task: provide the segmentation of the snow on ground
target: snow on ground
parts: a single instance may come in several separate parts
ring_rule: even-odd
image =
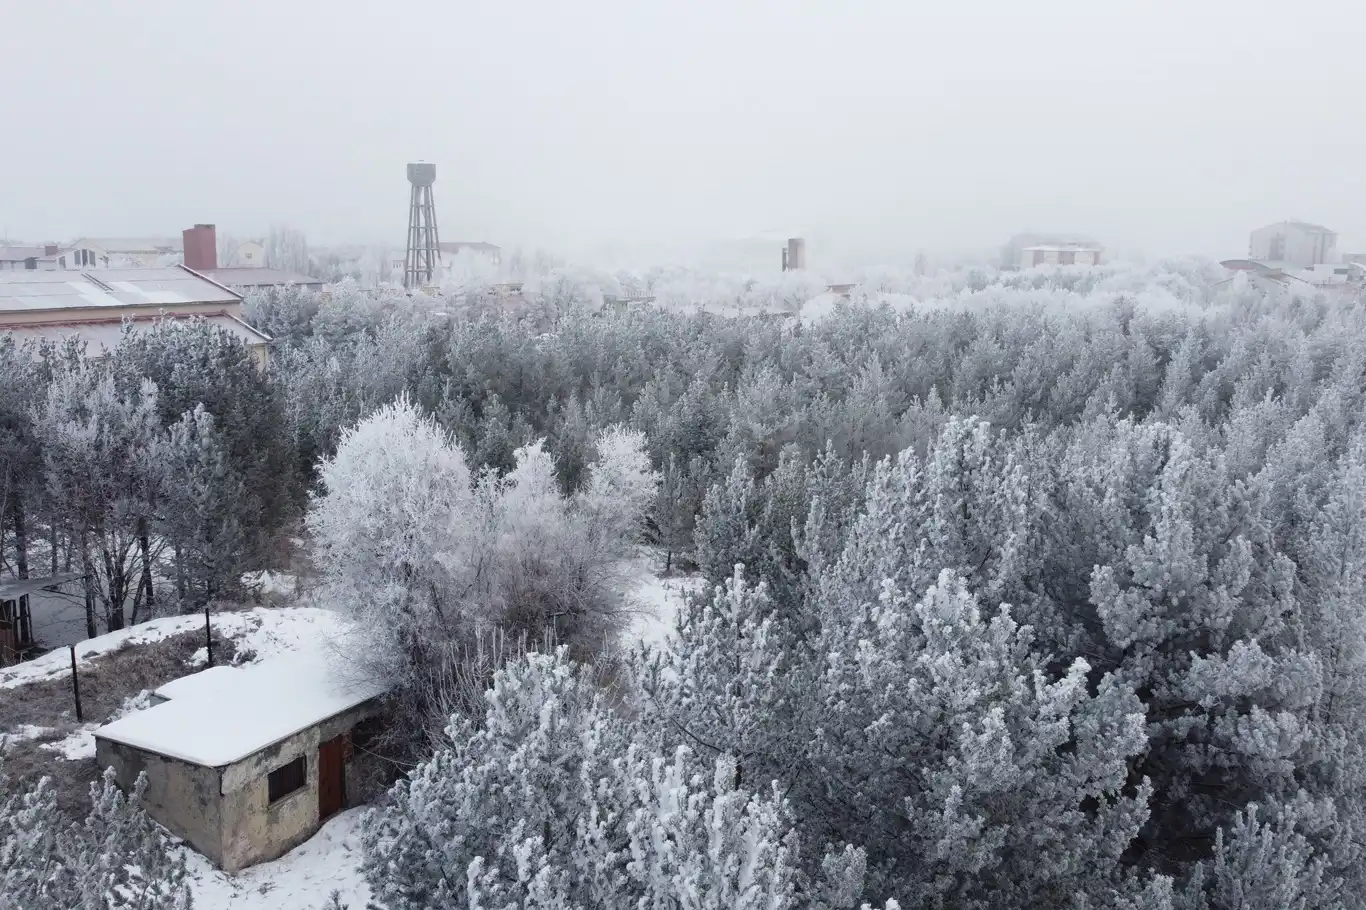
[[[282,654],[304,651],[321,651],[333,649],[344,635],[344,622],[334,611],[313,607],[263,607],[215,618],[216,628],[233,638],[239,653],[248,655],[247,664]],[[191,666],[201,666],[207,662],[207,651],[202,647],[191,658]],[[225,627],[216,624],[229,616],[244,618]]]
[[[335,641],[341,634],[341,621],[333,611],[310,607],[263,607],[253,609],[212,614],[211,622],[215,631],[236,641],[239,651],[248,652],[250,662],[282,653],[323,646]],[[204,621],[202,614],[156,618],[132,627],[93,638],[76,645],[78,662],[132,646],[160,641],[178,634],[203,629]],[[28,683],[61,676],[70,669],[69,651],[61,649],[20,664],[0,669],[0,690]],[[204,648],[190,662],[197,666],[207,661]]]
[[[18,743],[36,739],[50,732],[53,728],[24,724],[10,732],[0,733],[0,753],[10,746]]]
[[[86,640],[76,645],[77,661],[113,652],[127,646],[155,642],[197,628],[202,628],[203,617],[198,615],[157,618],[135,626]],[[70,669],[69,650],[59,649],[27,662],[0,669],[0,689],[11,688],[28,683],[59,676]]]
[[[314,837],[276,861],[257,865],[235,874],[223,873],[193,850],[185,849],[195,910],[320,910],[333,890],[340,891],[343,904],[355,910],[363,909],[371,896],[360,872],[361,855],[357,826],[365,809],[350,809],[328,821]]]
[[[241,579],[244,586],[262,595],[292,595],[296,593],[297,587],[297,580],[295,576],[283,573],[273,573],[264,569],[257,572],[252,572],[244,574]]]
[[[699,576],[675,574],[669,577],[661,577],[661,560],[658,554],[646,552],[628,562],[624,567],[630,579],[627,595],[630,608],[636,612],[622,644],[627,647],[643,644],[653,647],[661,646],[673,633],[675,615],[684,602],[686,594],[703,590],[706,581]]]
[[[93,731],[98,728],[99,724],[86,724],[63,739],[50,743],[41,744],[41,748],[58,753],[66,760],[73,761],[96,758],[96,749]]]

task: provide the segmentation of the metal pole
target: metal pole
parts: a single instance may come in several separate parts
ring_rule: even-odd
[[[206,641],[207,663],[207,667],[213,667],[213,656],[211,632],[210,617],[210,609],[207,605],[205,608],[205,625]]]
[[[70,652],[72,679],[75,702],[76,716],[78,723],[83,723],[83,715],[80,692],[79,681],[77,673],[77,663],[74,645],[69,646]]]

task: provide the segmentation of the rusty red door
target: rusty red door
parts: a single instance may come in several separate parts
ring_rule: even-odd
[[[319,777],[319,820],[325,820],[345,808],[344,749],[344,737],[340,736],[320,744],[318,769]]]

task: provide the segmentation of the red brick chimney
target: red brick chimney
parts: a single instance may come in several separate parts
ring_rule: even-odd
[[[184,265],[197,271],[217,269],[216,227],[212,224],[195,224],[192,228],[183,230]]]
[[[56,244],[46,244],[44,248],[44,256],[49,257],[56,256],[59,250],[59,246]]]

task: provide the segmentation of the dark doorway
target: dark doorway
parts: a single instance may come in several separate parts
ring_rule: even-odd
[[[340,736],[322,743],[319,750],[319,811],[320,821],[326,820],[345,808],[345,777],[344,772],[345,750],[344,736]]]

